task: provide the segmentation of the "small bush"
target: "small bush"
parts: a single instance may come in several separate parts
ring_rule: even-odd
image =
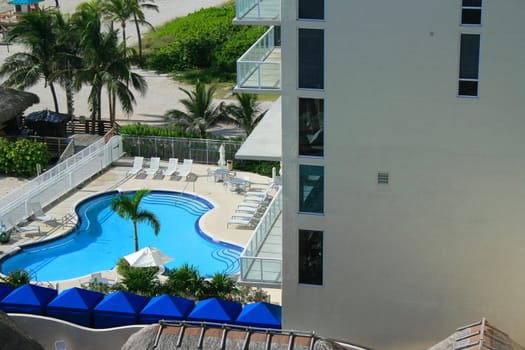
[[[259,287],[239,286],[230,294],[225,298],[228,300],[235,301],[244,304],[261,301],[268,302],[271,300],[269,294]]]
[[[2,281],[9,285],[16,287],[18,287],[29,283],[30,281],[30,276],[29,274],[26,270],[18,269],[11,272],[5,277],[1,277]]]
[[[198,269],[191,265],[187,264],[184,264],[180,267],[170,271],[168,279],[165,284],[164,287],[168,293],[184,297],[197,299],[208,296],[204,278],[199,273]]]
[[[40,164],[42,169],[45,169],[48,165],[51,158],[45,143],[35,141],[23,138],[14,142],[10,142],[4,139],[0,139],[0,172],[9,175],[24,177],[30,177],[36,175],[36,165]]]

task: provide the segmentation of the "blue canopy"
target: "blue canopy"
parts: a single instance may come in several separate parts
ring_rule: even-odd
[[[140,323],[155,323],[162,319],[169,320],[184,320],[193,308],[195,304],[193,300],[186,299],[181,297],[164,294],[153,298],[149,302],[142,310],[140,313],[139,318]]]
[[[4,283],[0,283],[0,301],[4,298],[14,290],[15,290],[15,287]]]
[[[53,289],[43,287],[31,284],[27,284],[17,288],[3,299],[0,304],[0,309],[6,312],[19,313],[28,313],[45,315],[46,306],[51,300],[57,296],[57,291]]]
[[[17,5],[29,5],[41,2],[42,0],[12,0],[8,2],[8,4]]]
[[[226,323],[233,324],[242,309],[242,305],[239,303],[231,301],[214,298],[203,300],[198,303],[188,317],[188,320],[221,323]]]
[[[243,309],[237,318],[236,323],[242,325],[254,327],[267,328],[281,329],[282,310],[281,306],[264,302],[257,302],[245,305]]]
[[[75,287],[65,290],[62,292],[47,305],[47,315],[53,317],[88,327],[92,326],[92,313],[94,308],[104,297],[103,293],[92,291]]]
[[[108,295],[95,307],[93,312],[94,322],[94,327],[99,328],[105,328],[136,324],[138,320],[139,313],[150,300],[148,297],[133,294],[122,291],[118,291]]]

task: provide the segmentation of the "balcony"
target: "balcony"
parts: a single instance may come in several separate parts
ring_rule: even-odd
[[[240,258],[241,274],[239,282],[270,287],[275,287],[279,288],[281,283],[282,261],[282,220],[281,216],[282,206],[282,198],[281,189],[279,189],[253,233],[249,242],[242,253]]]
[[[275,25],[280,23],[281,11],[281,0],[236,0],[236,16],[233,22],[236,24],[261,25]]]
[[[237,85],[234,90],[235,92],[246,93],[280,93],[281,87],[281,56],[280,39],[276,39],[276,27],[272,27],[262,35],[241,57],[237,62]]]

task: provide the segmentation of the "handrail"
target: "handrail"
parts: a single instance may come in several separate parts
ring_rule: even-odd
[[[0,220],[3,220],[5,224],[9,225],[8,229],[34,214],[31,204],[37,202],[43,207],[47,206],[68,192],[108,166],[115,160],[119,158],[123,155],[122,144],[120,136],[115,136],[109,139],[107,143],[102,139],[85,148],[80,152],[66,159],[22,186],[6,195],[0,199]]]

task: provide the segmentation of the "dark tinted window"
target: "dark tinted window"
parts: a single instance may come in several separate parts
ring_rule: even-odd
[[[299,154],[309,156],[323,156],[324,146],[324,100],[320,99],[300,98],[299,101]]]
[[[323,285],[323,232],[319,231],[303,230],[299,230],[299,283],[306,284]]]
[[[480,43],[480,35],[476,34],[462,34],[461,37],[460,60],[459,83],[458,94],[461,96],[478,96],[479,65]]]
[[[300,175],[299,184],[299,210],[302,212],[319,213],[323,213],[324,209],[324,167],[320,166],[306,165],[300,165],[299,170]]]
[[[462,24],[479,25],[481,24],[482,0],[462,0],[462,11],[461,22]]]
[[[299,0],[299,19],[324,19],[324,0]]]
[[[299,29],[299,88],[324,89],[324,31],[317,29]]]

